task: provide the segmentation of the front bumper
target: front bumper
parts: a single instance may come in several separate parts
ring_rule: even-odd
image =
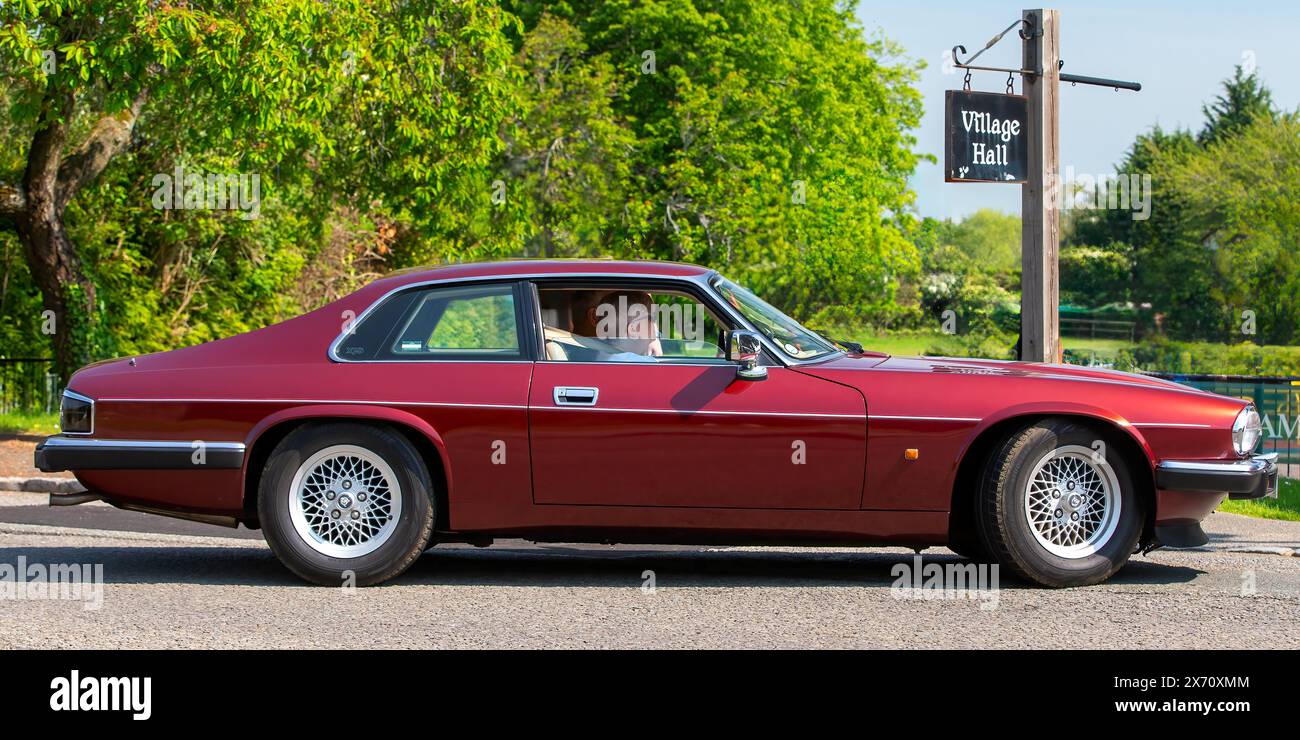
[[[52,436],[38,444],[34,454],[35,467],[44,472],[91,470],[174,470],[197,469],[237,469],[242,467],[245,454],[245,445],[241,442],[226,442],[159,440],[121,440]]]
[[[1156,483],[1158,488],[1164,490],[1227,493],[1231,499],[1254,499],[1266,497],[1277,498],[1278,492],[1277,453],[1272,453],[1247,459],[1226,461],[1187,461],[1167,460],[1160,463],[1156,470]]]

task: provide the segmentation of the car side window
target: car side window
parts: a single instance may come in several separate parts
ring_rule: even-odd
[[[364,319],[338,346],[336,353],[341,360],[431,361],[452,359],[491,360],[514,360],[525,359],[522,347],[515,289],[507,284],[419,289],[394,295]]]
[[[551,361],[668,363],[725,362],[723,349],[725,326],[702,302],[687,293],[656,288],[566,288],[540,288],[538,295],[541,307],[546,359]]]

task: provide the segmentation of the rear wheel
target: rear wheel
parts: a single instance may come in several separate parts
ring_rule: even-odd
[[[306,580],[323,585],[371,585],[399,575],[412,564],[430,543],[435,515],[432,482],[421,457],[404,437],[386,428],[362,424],[309,424],[290,433],[271,454],[261,479],[258,508],[265,535],[274,553],[290,570]]]
[[[1126,462],[1103,436],[1083,424],[1063,419],[1046,419],[1014,433],[1003,442],[986,465],[976,503],[976,519],[981,542],[1001,565],[1023,578],[1051,587],[1091,585],[1106,580],[1123,566],[1136,548],[1144,519],[1143,507]]]

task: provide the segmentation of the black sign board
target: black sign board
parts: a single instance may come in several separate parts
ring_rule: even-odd
[[[1028,101],[1026,96],[950,90],[946,93],[945,180],[949,182],[977,182],[1024,183],[1027,178],[1028,154]]]

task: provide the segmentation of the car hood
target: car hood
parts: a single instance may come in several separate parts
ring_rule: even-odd
[[[873,353],[855,353],[841,356],[826,362],[800,368],[814,373],[822,369],[833,371],[870,369],[927,374],[1015,376],[1063,380],[1116,382],[1143,387],[1174,389],[1184,392],[1196,390],[1188,386],[1149,376],[1112,370],[1067,365],[997,360],[938,357],[914,357],[892,356]]]

